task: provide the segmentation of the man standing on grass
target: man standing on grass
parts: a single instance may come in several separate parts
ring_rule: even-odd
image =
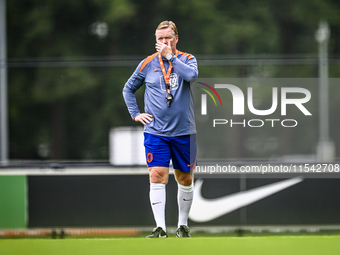
[[[178,191],[177,198],[179,211],[178,220],[178,228],[176,232],[177,237],[190,237],[187,221],[193,198],[193,172],[196,166],[196,129],[194,116],[193,99],[190,81],[198,77],[197,63],[194,56],[177,50],[178,34],[176,26],[172,21],[162,21],[156,29],[156,52],[142,61],[124,86],[123,95],[130,114],[134,121],[141,122],[144,126],[144,142],[146,158],[150,179],[150,201],[156,225],[151,235],[146,237],[150,238],[167,237],[165,218],[166,190],[169,174],[169,164],[172,159],[175,177],[178,185]],[[145,93],[144,98],[145,106],[144,113],[140,113],[134,93],[145,83]]]

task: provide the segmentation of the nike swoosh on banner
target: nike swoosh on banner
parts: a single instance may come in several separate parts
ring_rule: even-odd
[[[212,220],[238,209],[253,203],[280,191],[296,184],[304,180],[302,177],[298,177],[286,180],[263,186],[249,190],[240,192],[222,197],[213,199],[207,199],[202,197],[201,192],[203,181],[202,179],[198,179],[195,183],[194,198],[192,206],[190,211],[189,218],[190,219],[197,222],[204,222]]]

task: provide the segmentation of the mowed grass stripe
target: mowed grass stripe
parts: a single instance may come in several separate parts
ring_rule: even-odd
[[[170,238],[164,239],[129,238],[87,239],[10,239],[0,240],[0,254],[3,255],[48,255],[61,254],[66,255],[70,254],[75,255],[114,254],[160,254],[164,255],[171,254],[230,254],[250,254],[254,255],[259,254],[274,254],[278,255],[282,254],[299,255],[304,254],[308,255],[321,254],[340,254],[340,236],[278,236],[256,237],[202,237],[187,239]]]

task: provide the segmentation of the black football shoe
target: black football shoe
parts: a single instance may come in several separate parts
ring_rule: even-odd
[[[167,233],[160,227],[156,227],[155,229],[154,227],[152,234],[145,237],[148,238],[164,238],[168,237]]]
[[[177,229],[176,234],[176,236],[180,238],[191,238],[190,234],[190,230],[189,230],[188,226],[182,225]]]

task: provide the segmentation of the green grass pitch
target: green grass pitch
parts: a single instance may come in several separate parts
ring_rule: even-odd
[[[164,255],[169,254],[211,254],[215,255],[220,254],[226,254],[230,255],[235,254],[253,254],[251,255],[262,254],[288,255],[340,254],[340,235],[331,235],[327,236],[273,236],[251,237],[194,237],[190,239],[180,239],[172,237],[165,239],[123,238],[109,238],[101,239],[97,238],[83,239],[73,238],[67,239],[0,239],[0,254],[3,255],[69,255],[94,255],[98,254],[103,255],[135,254],[141,255],[160,254]]]

